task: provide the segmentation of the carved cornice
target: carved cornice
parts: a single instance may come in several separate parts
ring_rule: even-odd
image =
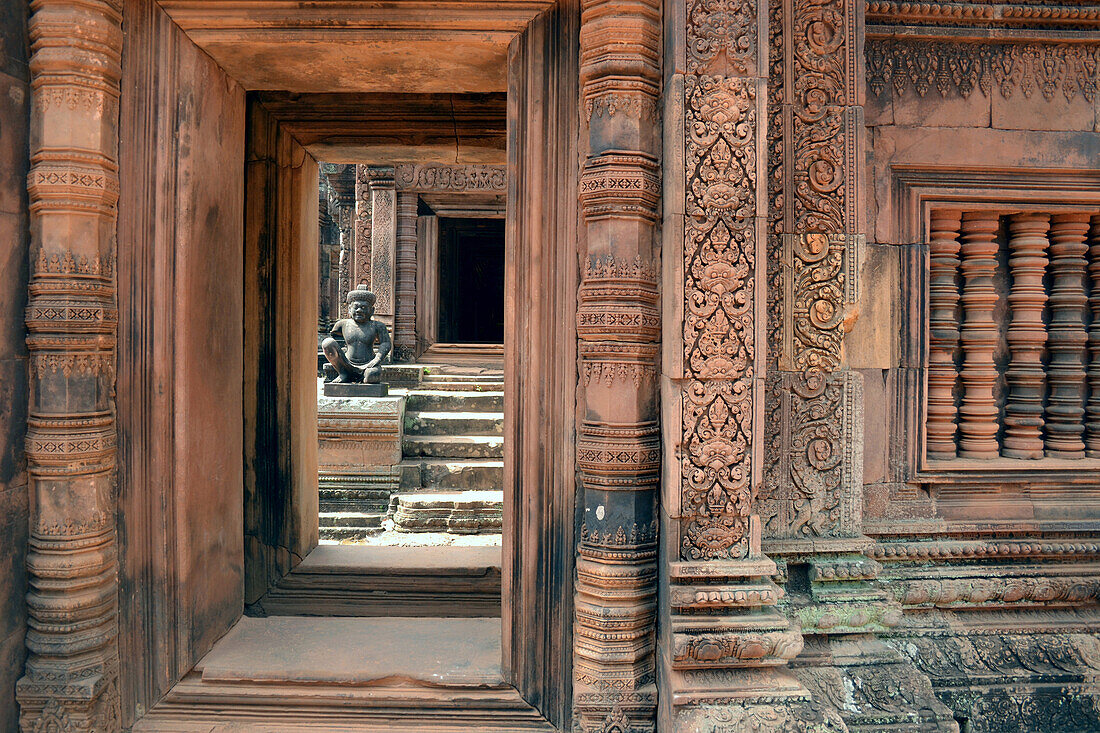
[[[906,0],[866,0],[866,21],[869,27],[869,36],[884,34],[903,28],[907,34],[929,34],[955,33],[961,28],[1009,29],[1030,32],[1046,30],[1070,30],[1090,33],[1100,26],[1100,8],[1092,3],[1077,3],[1048,0],[1006,3],[993,0],[970,0],[966,2],[914,2]]]

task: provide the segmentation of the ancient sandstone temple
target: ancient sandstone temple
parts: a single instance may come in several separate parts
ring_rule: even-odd
[[[1100,729],[1100,89],[1100,6],[1092,0],[933,0],[382,0],[4,0],[0,17],[0,249],[5,277],[0,365],[0,725],[11,731],[323,730],[648,731],[1083,731]],[[368,139],[385,111],[419,97],[507,94],[506,484],[501,617],[407,625],[380,618],[241,619],[244,608],[295,568],[317,543],[315,374],[319,151]],[[207,655],[223,634],[275,623],[255,654]],[[421,164],[444,176],[473,163],[452,159]],[[408,328],[416,306],[399,299],[396,329]],[[329,666],[305,663],[324,641]]]

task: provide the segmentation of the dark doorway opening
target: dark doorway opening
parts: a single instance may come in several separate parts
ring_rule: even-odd
[[[502,219],[439,218],[439,340],[448,343],[503,343],[504,317],[505,227]]]

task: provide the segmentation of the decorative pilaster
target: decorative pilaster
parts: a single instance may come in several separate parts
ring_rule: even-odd
[[[951,459],[956,457],[957,411],[954,396],[954,391],[958,377],[955,358],[959,345],[959,325],[956,313],[959,301],[959,290],[956,279],[959,265],[961,211],[948,209],[934,209],[931,214],[929,246],[929,350],[926,431],[926,450],[928,459]]]
[[[1081,458],[1085,457],[1083,392],[1086,378],[1085,355],[1088,338],[1084,325],[1088,291],[1085,286],[1086,254],[1089,248],[1085,241],[1089,228],[1088,214],[1053,214],[1050,231],[1050,274],[1052,282],[1050,294],[1050,320],[1048,341],[1050,356],[1047,376],[1050,388],[1046,412],[1046,456],[1065,458]]]
[[[371,202],[371,290],[376,294],[375,317],[387,324],[392,330],[394,325],[396,288],[395,278],[396,256],[396,194],[393,167],[373,166],[367,170]]]
[[[657,306],[656,225],[660,192],[655,107],[659,86],[660,3],[656,0],[585,0],[582,4],[580,81],[589,134],[589,153],[581,172],[579,194],[587,247],[577,315],[584,415],[578,429],[577,458],[583,492],[583,517],[578,550],[574,660],[574,729],[587,733],[655,730],[656,497],[660,464],[660,440],[657,405],[656,366],[660,323]]]
[[[997,296],[993,280],[996,266],[998,215],[990,212],[966,212],[962,218],[961,270],[964,282],[961,298],[964,311],[961,339],[963,354],[961,377],[963,389],[959,429],[959,456],[969,458],[996,458],[1000,452],[997,439],[998,425],[998,409],[994,395],[994,387],[998,376],[994,360],[998,331],[993,314]]]
[[[33,90],[29,190],[32,244],[31,281],[26,319],[31,366],[28,429],[26,441],[31,497],[27,649],[26,675],[16,685],[23,731],[90,730],[107,733],[120,730],[118,679],[118,575],[114,487],[116,432],[113,401],[117,315],[114,273],[118,180],[118,110],[122,37],[120,4],[110,0],[34,0],[29,25]]]
[[[415,326],[416,272],[416,232],[418,195],[414,192],[401,191],[396,194],[397,198],[396,244],[395,251],[395,316],[393,337],[394,343],[394,361],[404,362],[411,361],[415,355],[416,339]]]
[[[371,207],[370,180],[367,166],[362,164],[355,165],[353,243],[352,279],[356,286],[363,284],[371,286]]]
[[[1008,389],[1004,420],[1005,428],[1002,453],[1005,457],[1035,459],[1043,458],[1043,401],[1045,389],[1045,375],[1042,358],[1047,336],[1043,313],[1047,298],[1043,280],[1047,265],[1047,231],[1049,227],[1049,214],[1015,214],[1010,218],[1009,229],[1010,268],[1012,284],[1008,299],[1012,315],[1007,337],[1011,353],[1011,360],[1005,374]]]

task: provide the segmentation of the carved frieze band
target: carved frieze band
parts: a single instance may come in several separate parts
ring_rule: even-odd
[[[499,193],[506,193],[508,179],[506,166],[480,165],[400,164],[395,167],[395,181],[398,191],[475,191]]]
[[[113,404],[118,316],[114,280],[116,209],[118,197],[117,132],[122,40],[120,3],[102,0],[37,0],[29,24],[32,58],[31,170],[27,180],[33,257],[26,318],[31,379],[26,442],[32,519],[27,564],[29,591],[26,672],[16,685],[23,731],[70,730],[119,731],[121,726],[118,681],[118,573],[113,480],[117,435]]]
[[[922,97],[932,89],[942,96],[957,95],[967,98],[977,89],[986,98],[995,93],[1008,100],[1018,93],[1026,99],[1040,94],[1048,102],[1060,94],[1071,102],[1080,94],[1087,102],[1095,102],[1100,81],[1097,70],[1100,65],[1100,43],[972,43],[921,39],[909,42],[891,39],[872,39],[866,43],[867,83],[873,92],[878,95],[889,87],[897,97],[915,93]]]

